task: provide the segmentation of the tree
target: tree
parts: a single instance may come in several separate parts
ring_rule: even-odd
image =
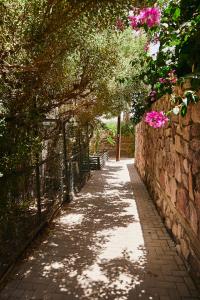
[[[96,116],[106,115],[117,116],[120,111],[129,110],[133,92],[135,90],[145,90],[145,87],[140,78],[143,67],[141,63],[144,53],[143,49],[146,42],[146,39],[144,35],[138,37],[133,35],[130,29],[127,29],[121,33],[113,31],[109,32],[106,37],[104,36],[103,51],[106,56],[103,57],[96,52],[96,60],[93,60],[94,66],[90,69],[94,69],[97,77],[92,73],[91,80],[92,85],[91,90],[91,94],[82,102],[83,104],[77,109],[81,111],[82,116],[83,112],[85,106],[85,113],[87,120],[91,120]],[[92,49],[95,42],[92,42]],[[90,51],[88,46],[87,53]]]
[[[98,115],[102,113],[112,112],[116,113],[123,108],[136,81],[137,74],[132,75],[129,63],[131,55],[138,57],[137,52],[143,43],[142,39],[135,44],[129,31],[121,34],[117,33],[115,28],[116,18],[125,15],[130,1],[83,1],[51,0],[35,1],[18,0],[14,1],[6,0],[1,5],[1,15],[3,21],[1,35],[2,42],[1,57],[1,88],[2,104],[1,117],[7,121],[2,128],[2,133],[0,138],[1,166],[2,171],[14,169],[23,161],[32,162],[33,152],[38,151],[43,134],[38,128],[38,124],[55,108],[60,107],[63,114],[66,109],[65,105],[75,100],[79,110],[89,105],[91,116]]]

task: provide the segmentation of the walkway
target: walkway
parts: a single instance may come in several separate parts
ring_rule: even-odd
[[[65,300],[112,300],[157,299],[162,300],[173,299],[200,299],[191,279],[188,275],[182,262],[177,254],[173,243],[167,233],[133,165],[131,160],[124,160],[118,163],[110,161],[103,171],[95,171],[91,179],[73,202],[63,208],[61,215],[57,217],[49,229],[37,242],[35,248],[27,259],[17,265],[11,279],[0,295],[0,299],[22,300],[26,299]]]

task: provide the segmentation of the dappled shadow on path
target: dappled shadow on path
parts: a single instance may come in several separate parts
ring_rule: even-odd
[[[123,166],[112,163],[102,171],[95,171],[90,181],[76,198],[73,203],[64,207],[60,215],[54,222],[49,229],[47,234],[42,238],[41,243],[35,250],[19,268],[12,281],[8,284],[7,289],[17,289],[19,294],[23,291],[23,297],[29,299],[50,299],[59,295],[71,300],[76,299],[127,299],[130,290],[141,283],[145,264],[145,251],[136,206],[133,199],[129,177]]]
[[[126,165],[117,164],[110,161],[108,166],[102,171],[96,171],[90,180],[73,202],[65,206],[60,214],[39,241],[31,255],[22,264],[18,265],[12,279],[8,284],[2,295],[11,297],[8,299],[60,299],[71,300],[78,299],[82,300],[93,299],[125,300],[130,299],[159,299],[157,294],[147,289],[149,283],[154,285],[159,275],[159,268],[156,272],[150,267],[149,254],[152,249],[149,243],[149,250],[146,247],[135,200],[132,191],[132,187]]]

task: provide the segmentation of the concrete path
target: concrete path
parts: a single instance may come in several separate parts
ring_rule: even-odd
[[[95,171],[91,179],[72,203],[64,207],[60,215],[56,218],[48,231],[37,242],[35,247],[25,260],[17,265],[7,285],[0,295],[0,299],[21,300],[25,299],[80,300],[110,300],[157,299],[162,300],[173,299],[200,299],[198,293],[181,260],[177,254],[173,243],[166,231],[133,165],[132,160],[123,160],[118,163],[110,161],[103,171]]]

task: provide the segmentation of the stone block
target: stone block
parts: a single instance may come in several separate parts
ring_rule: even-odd
[[[162,208],[164,213],[166,213],[168,205],[166,201],[163,201],[162,204]]]
[[[171,222],[170,218],[166,218],[165,221],[166,227],[171,230],[172,226],[172,222]]]
[[[195,151],[198,152],[199,151],[200,153],[200,139],[192,139],[192,141],[190,143],[190,148]]]
[[[184,186],[188,191],[189,189],[188,176],[187,174],[183,173],[182,176],[182,182]]]
[[[170,159],[169,160],[166,167],[168,171],[168,175],[171,177],[174,177],[175,175],[175,162],[173,157]]]
[[[177,189],[177,183],[175,178],[171,178],[170,181],[170,190],[171,194],[170,197],[171,195],[171,200],[174,205],[175,205],[176,201]]]
[[[200,218],[200,192],[198,191],[194,191],[195,203],[196,207],[198,208],[199,216]]]
[[[176,246],[176,250],[180,256],[181,254],[182,256],[180,244],[177,244]]]
[[[192,169],[193,176],[194,175],[195,175],[200,172],[200,153],[198,152],[191,152]]]
[[[170,220],[172,220],[173,222],[174,216],[173,212],[172,211],[169,216]]]
[[[170,179],[166,171],[165,173],[165,191],[168,196],[171,196],[171,192]]]
[[[190,166],[189,170],[188,185],[189,191],[189,195],[190,199],[194,200],[194,187],[193,180],[192,167]]]
[[[200,192],[200,173],[196,175],[194,179],[194,187],[196,191]]]
[[[175,177],[178,182],[182,182],[182,176],[181,169],[180,160],[180,156],[177,154],[176,153],[175,160]]]
[[[200,204],[200,192],[199,188],[200,188],[198,185],[198,190],[195,190],[194,193],[196,202],[197,201],[199,201]]]
[[[166,210],[166,214],[165,214],[168,218],[170,216],[170,212],[171,212],[169,205]]]
[[[180,248],[181,252],[185,259],[189,258],[188,257],[190,252],[189,247],[186,241],[184,240],[186,239],[180,239]]]
[[[159,198],[156,199],[156,204],[158,208],[161,208],[162,206],[162,200]]]
[[[186,174],[189,172],[189,163],[187,159],[184,159],[183,162],[183,167]]]
[[[196,123],[198,124],[193,124],[191,127],[191,136],[194,137],[200,137],[200,124]]]
[[[198,219],[197,212],[196,208],[192,202],[190,200],[189,204],[190,216],[190,223],[192,228],[195,233],[196,235],[198,231]]]
[[[170,152],[172,156],[175,154],[175,145],[176,144],[172,143],[170,145]]]
[[[164,191],[165,189],[165,175],[164,171],[162,171],[160,172],[159,181],[160,185]]]
[[[164,139],[160,139],[159,141],[160,145],[160,148],[163,149],[164,145],[164,141],[165,143]]]
[[[181,224],[178,223],[177,234],[178,239],[180,240],[182,237],[183,236],[183,232]]]
[[[176,135],[175,138],[175,149],[178,153],[182,153],[182,149],[181,138],[179,135]]]
[[[188,157],[189,155],[189,143],[181,138],[179,135],[176,135],[175,138],[175,148],[176,152],[180,153],[181,154],[185,157]]]
[[[175,123],[179,123],[179,116],[172,113],[170,119],[171,117],[172,122]]]
[[[194,123],[200,123],[200,102],[197,103],[192,105],[191,118]]]
[[[177,191],[177,199],[176,206],[177,208],[184,217],[187,217],[189,215],[188,206],[188,199],[189,197],[188,192],[187,190],[183,188],[179,188]]]
[[[164,146],[164,151],[167,152],[171,151],[170,150],[170,145],[172,142],[172,138],[166,138],[165,142],[164,140],[164,144],[163,148]]]
[[[165,131],[165,135],[166,137],[170,137],[172,135],[172,131],[171,128],[167,128]]]
[[[188,142],[190,139],[190,130],[191,126],[184,126],[178,125],[176,130],[177,134],[183,137],[183,139],[187,140]]]
[[[178,233],[178,226],[175,222],[172,227],[172,232],[175,237],[177,237]]]

